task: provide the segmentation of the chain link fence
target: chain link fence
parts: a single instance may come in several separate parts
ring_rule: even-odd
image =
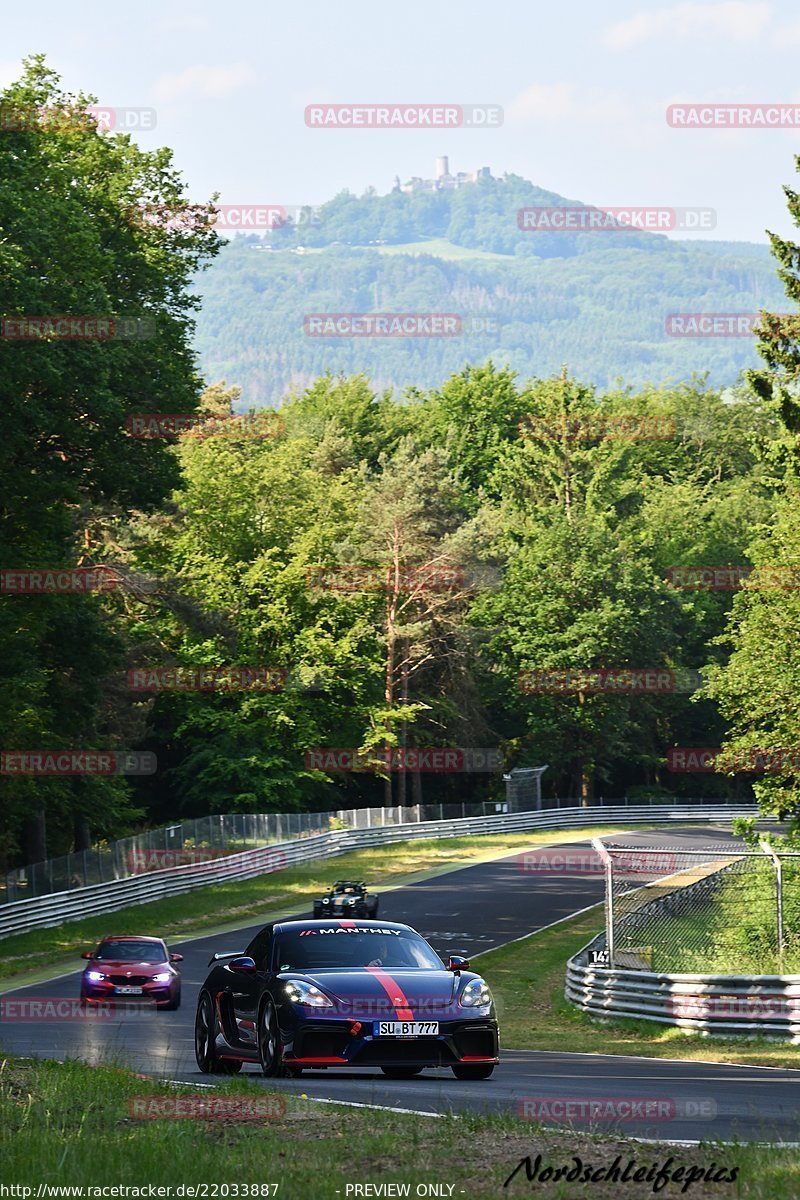
[[[575,805],[574,799],[541,799],[535,795],[507,795],[505,800],[469,803],[379,807],[321,812],[219,814],[161,827],[98,846],[0,874],[0,905],[62,892],[72,889],[122,879],[148,871],[203,862],[225,855],[340,829],[360,829],[401,824],[543,810],[557,810]],[[720,800],[675,800],[683,805],[720,805]],[[594,801],[592,808],[626,805],[625,800]],[[629,802],[639,808],[644,802],[638,798]],[[663,804],[663,798],[653,798],[653,804]]]
[[[800,852],[774,852],[765,842],[757,850],[720,843],[699,849],[676,847],[655,850],[592,839],[605,869],[606,941],[593,951],[593,962],[619,970],[709,974],[778,974],[800,972]]]

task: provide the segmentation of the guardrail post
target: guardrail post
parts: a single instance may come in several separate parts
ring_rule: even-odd
[[[783,911],[782,865],[780,859],[770,844],[760,840],[759,845],[763,852],[771,859],[775,873],[776,907],[776,923],[777,945],[780,972],[783,973],[784,965],[785,945],[784,934]]]
[[[609,968],[614,970],[614,912],[613,889],[613,861],[601,839],[592,837],[591,844],[603,862],[605,878],[605,905],[606,927],[606,939],[609,963]]]

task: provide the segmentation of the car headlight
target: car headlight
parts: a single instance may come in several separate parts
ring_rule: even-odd
[[[317,1008],[334,1007],[333,1002],[319,989],[314,985],[302,980],[288,980],[285,985],[285,990],[287,997],[292,1003]]]
[[[346,902],[351,906],[353,906],[357,903],[356,899],[350,899]]]
[[[89,981],[96,982],[103,981],[105,977],[104,973],[94,970],[86,970],[86,979]]]
[[[322,903],[327,905],[328,904],[330,903],[330,899],[326,897],[324,899],[323,897]]]
[[[492,1002],[491,992],[483,979],[478,978],[469,982],[462,993],[459,1001],[462,1006],[469,1007],[490,1006]]]
[[[164,973],[155,974],[152,978],[153,982],[157,982],[162,983],[171,981],[172,975],[170,972],[162,972]]]

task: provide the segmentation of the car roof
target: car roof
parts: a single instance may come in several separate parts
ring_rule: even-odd
[[[156,937],[148,935],[105,935],[100,939],[100,944],[110,941],[126,941],[149,942],[160,944],[164,942],[163,938]]]
[[[274,932],[296,932],[308,929],[316,929],[322,927],[342,927],[342,921],[336,918],[315,920],[308,919],[274,922]],[[388,921],[374,920],[348,920],[344,928],[362,928],[395,930],[407,932],[418,935],[416,930],[406,924]]]

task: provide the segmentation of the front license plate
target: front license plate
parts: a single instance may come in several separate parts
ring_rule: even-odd
[[[141,995],[143,992],[143,988],[134,986],[117,986],[115,989],[115,993],[119,994],[134,995]]]
[[[439,1022],[410,1021],[408,1022],[374,1022],[374,1037],[383,1037],[413,1038],[431,1036],[437,1036],[439,1032]]]

